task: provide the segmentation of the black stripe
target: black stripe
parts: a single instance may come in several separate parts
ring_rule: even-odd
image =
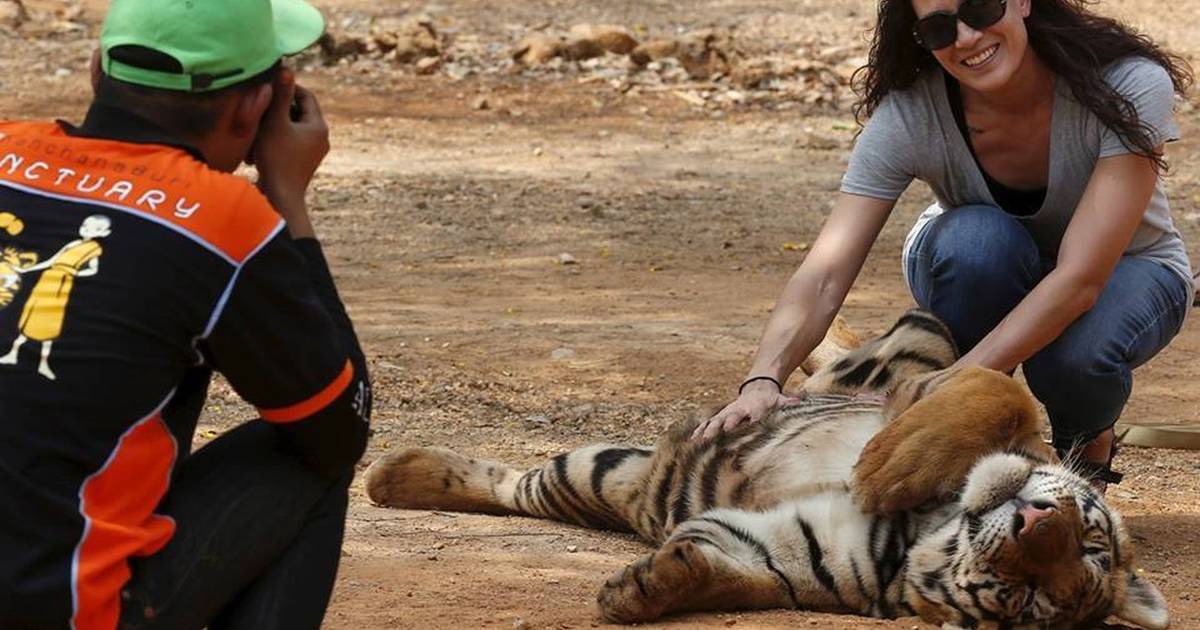
[[[686,533],[688,534],[679,535],[672,538],[672,542],[684,542],[684,541],[708,545],[725,554],[724,548],[714,540],[701,534],[695,533]]]
[[[968,539],[973,542],[980,532],[982,525],[982,519],[978,514],[972,513],[967,513],[965,516],[965,521],[967,525],[967,529]]]
[[[674,557],[687,566],[688,570],[694,573],[695,570],[691,562],[681,548],[677,547],[672,552],[673,557]]]
[[[903,513],[895,517],[898,523],[878,517],[873,517],[870,548],[873,560],[878,592],[878,599],[886,617],[891,617],[892,611],[887,595],[887,590],[897,575],[899,575],[905,559],[906,547],[904,532],[907,522],[907,516]],[[882,548],[880,545],[882,535]]]
[[[809,556],[810,568],[816,578],[821,585],[833,594],[839,606],[844,609],[849,608],[844,600],[832,575],[824,563],[823,557],[824,553],[820,546],[810,525],[797,514],[795,519],[807,541]]]
[[[554,487],[563,491],[563,501],[580,515],[580,521],[585,525],[594,529],[613,529],[615,519],[607,514],[598,514],[577,491],[568,477],[567,462],[568,454],[563,453],[552,459],[558,483]]]
[[[812,429],[822,424],[821,419],[814,419],[813,421],[807,422],[798,426],[794,429],[784,438],[779,441],[778,446],[782,446],[799,437]]]
[[[852,370],[845,374],[838,377],[837,382],[842,385],[853,387],[861,387],[867,380],[878,364],[878,360],[874,358],[867,358]]]
[[[675,527],[687,520],[691,513],[691,501],[689,495],[694,475],[694,464],[698,454],[706,451],[706,449],[694,448],[682,465],[679,472],[680,483],[676,493],[672,508],[672,519]]]
[[[772,440],[787,423],[783,422],[779,422],[768,425],[761,423],[757,426],[758,432],[750,439],[729,448],[735,455],[733,466],[734,470],[739,470],[743,467],[745,460],[753,455]]]
[[[590,482],[593,494],[600,503],[611,510],[613,508],[603,496],[603,483],[607,474],[619,466],[628,458],[636,452],[632,449],[618,449],[614,448],[601,451],[594,456]]]
[[[936,359],[910,351],[903,351],[896,353],[890,361],[895,362],[904,361],[902,362],[917,363],[926,366],[934,370],[941,369],[949,366],[948,365]]]
[[[531,472],[528,485],[532,505],[544,516],[554,517],[541,491],[538,490],[538,484],[543,473],[542,469],[539,468]]]
[[[657,523],[662,532],[666,534],[666,519],[668,495],[676,468],[676,462],[673,461],[668,464],[660,481],[656,489],[656,493],[652,498],[652,502],[655,507],[654,514]]]
[[[747,532],[737,527],[712,517],[701,517],[699,520],[713,524],[725,530],[739,541],[753,549],[771,572],[775,574],[782,582],[786,588],[794,608],[800,608],[801,606],[794,587],[786,575],[776,568],[765,545]]]
[[[962,587],[970,596],[973,604],[982,618],[991,621],[1002,621],[1001,617],[987,609],[979,596],[980,591],[986,589],[996,589],[999,585],[996,581],[989,580],[980,583],[968,582]]]
[[[933,315],[929,313],[921,311],[910,311],[901,317],[885,337],[902,327],[911,327],[926,331],[945,339],[953,345],[953,338],[947,326]]]
[[[650,595],[647,588],[641,573],[635,569],[631,571],[631,573],[638,588],[644,598],[650,599]]]
[[[571,522],[573,520],[570,517],[551,493],[545,478],[544,469],[539,469],[538,481],[539,495],[552,516],[560,520]]]
[[[535,473],[538,469],[526,472],[519,482],[522,487],[522,492],[526,506],[525,511],[533,513],[536,508],[533,498],[532,479]]]
[[[850,564],[856,587],[861,597],[869,609],[861,612],[873,613],[875,609],[875,604],[874,597],[868,592],[868,588],[865,583],[856,558],[851,557]],[[887,606],[887,601],[881,601],[882,606]],[[882,617],[887,618],[888,614],[881,614]]]
[[[960,604],[953,597],[946,584],[939,580],[936,585],[943,596],[943,603],[954,610],[959,613],[960,617],[959,624],[968,623],[966,620],[974,620],[974,618],[961,608]]]
[[[716,492],[717,488],[718,476],[724,463],[732,453],[731,449],[724,448],[723,440],[719,438],[714,447],[714,454],[706,463],[701,475],[700,497],[701,501],[700,511],[707,511],[717,504]],[[728,433],[722,432],[722,439]]]
[[[875,577],[881,598],[886,600],[886,588],[890,582],[889,569],[889,558],[893,544],[894,532],[890,521],[877,517],[873,517],[870,531],[869,546],[874,563]]]
[[[883,366],[875,376],[870,381],[869,388],[874,389],[881,389],[890,382],[893,376],[891,371],[887,366]]]

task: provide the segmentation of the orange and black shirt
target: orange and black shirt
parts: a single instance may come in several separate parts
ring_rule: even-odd
[[[130,576],[129,558],[154,554],[172,538],[175,523],[155,510],[170,488],[173,470],[187,454],[212,370],[216,370],[293,445],[298,458],[332,476],[349,469],[365,447],[371,395],[364,358],[315,239],[291,240],[280,217],[251,182],[207,168],[201,154],[127,112],[94,106],[79,129],[63,123],[0,122],[0,507],[0,627],[69,627],[75,630],[113,630],[119,611],[119,591]]]

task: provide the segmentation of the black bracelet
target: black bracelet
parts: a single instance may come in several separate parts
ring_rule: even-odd
[[[756,376],[745,380],[741,384],[738,389],[738,395],[740,396],[747,385],[753,382],[763,380],[769,381],[775,384],[782,394],[782,384],[775,378],[768,376]]]

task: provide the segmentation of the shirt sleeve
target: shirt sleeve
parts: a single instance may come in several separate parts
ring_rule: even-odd
[[[281,231],[245,262],[232,281],[216,321],[202,346],[208,359],[244,400],[256,407],[263,419],[277,425],[302,458],[324,472],[334,473],[357,460],[365,444],[371,403],[370,385],[362,353],[315,241],[301,246]]]
[[[1106,73],[1105,78],[1109,85],[1132,104],[1140,121],[1144,126],[1154,146],[1178,140],[1180,133],[1174,114],[1175,96],[1174,86],[1167,70],[1149,59],[1135,58],[1116,63]],[[1105,127],[1101,136],[1100,158],[1124,154],[1134,153],[1135,149],[1126,146],[1118,132]]]
[[[856,140],[841,186],[841,192],[894,201],[900,197],[915,177],[911,137],[895,99],[890,97],[885,97]]]

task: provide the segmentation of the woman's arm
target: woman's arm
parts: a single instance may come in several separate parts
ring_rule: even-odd
[[[974,364],[1002,371],[1010,371],[1053,341],[1073,322],[1094,305],[1142,219],[1156,184],[1157,176],[1151,160],[1132,154],[1124,154],[1099,160],[1079,205],[1062,239],[1056,266],[981,342],[959,360],[958,365]]]
[[[870,249],[894,206],[894,201],[841,193],[811,250],[784,288],[768,321],[747,378],[758,376],[772,377],[782,383],[820,342],[860,271]],[[746,385],[738,399],[697,428],[693,436],[711,437],[746,421],[755,422],[778,405],[781,393],[769,380],[759,380]]]

